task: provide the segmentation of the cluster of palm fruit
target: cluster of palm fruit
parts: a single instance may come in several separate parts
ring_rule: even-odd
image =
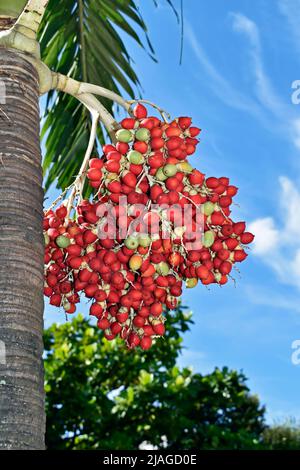
[[[222,285],[227,282],[234,264],[246,258],[245,246],[253,241],[254,236],[246,230],[245,222],[235,222],[230,218],[232,199],[238,191],[226,177],[208,177],[190,165],[186,159],[196,151],[200,129],[191,126],[191,118],[181,117],[169,123],[147,114],[147,110],[140,102],[133,111],[133,116],[123,119],[115,135],[116,143],[103,146],[103,156],[90,159],[87,180],[94,191],[94,200],[82,200],[77,203],[75,220],[70,219],[66,205],[45,212],[44,227],[46,245],[45,252],[45,295],[49,297],[52,305],[64,308],[67,313],[73,313],[82,293],[91,300],[90,314],[96,316],[99,327],[109,341],[119,334],[130,348],[139,346],[143,349],[150,349],[153,338],[164,335],[165,327],[164,305],[169,309],[175,308],[182,291],[183,282],[189,287],[195,287],[199,281],[205,285],[216,283]]]

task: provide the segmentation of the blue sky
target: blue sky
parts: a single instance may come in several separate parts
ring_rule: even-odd
[[[243,370],[249,379],[249,385],[267,407],[270,422],[292,417],[300,420],[299,386],[300,380],[300,365],[294,365],[291,360],[293,341],[300,339],[300,236],[300,107],[291,102],[292,82],[300,78],[300,0],[261,0],[257,2],[241,0],[184,1],[184,45],[183,64],[179,66],[180,32],[175,17],[164,0],[160,0],[160,7],[155,9],[151,1],[140,1],[141,11],[149,27],[150,35],[159,64],[154,63],[145,52],[124,36],[143,87],[143,97],[159,104],[174,116],[191,115],[194,123],[203,129],[202,138],[197,153],[191,160],[192,164],[208,175],[229,176],[232,183],[240,188],[233,214],[239,220],[246,220],[256,235],[256,242],[249,257],[240,267],[240,274],[236,274],[236,287],[232,284],[219,289],[216,285],[208,289],[200,286],[195,289],[184,292],[183,301],[194,313],[194,324],[190,333],[185,336],[186,349],[180,361],[182,365],[192,365],[195,370],[205,373],[212,371],[215,366],[226,366]],[[64,321],[64,315],[46,306],[46,324],[55,320]]]

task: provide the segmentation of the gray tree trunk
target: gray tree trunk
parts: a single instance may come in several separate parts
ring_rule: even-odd
[[[43,199],[40,142],[39,137],[39,87],[37,75],[32,65],[14,51],[0,48],[0,449],[44,449],[45,424],[42,357],[43,351],[42,333],[43,329],[43,257],[44,249],[42,227],[42,213]]]

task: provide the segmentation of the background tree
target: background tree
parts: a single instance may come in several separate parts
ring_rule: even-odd
[[[120,341],[106,342],[97,328],[81,316],[74,317],[73,321],[60,325],[55,324],[45,331],[46,362],[47,444],[49,449],[137,449],[144,441],[161,448],[166,446],[170,449],[196,448],[201,449],[256,449],[261,447],[262,434],[264,430],[264,409],[255,395],[250,394],[244,374],[224,368],[207,375],[194,374],[190,368],[181,368],[176,364],[183,349],[182,334],[190,328],[191,316],[182,308],[178,308],[172,316],[168,315],[168,328],[164,340],[159,340],[153,348],[146,352],[125,350]]]
[[[0,0],[0,63],[1,95],[5,88],[5,102],[1,104],[0,115],[1,122],[0,157],[1,198],[0,207],[1,232],[0,243],[0,339],[6,343],[6,363],[0,365],[0,449],[44,449],[44,437],[45,417],[43,407],[42,331],[43,317],[43,262],[42,207],[43,201],[38,102],[39,93],[48,93],[42,135],[46,140],[46,154],[43,166],[47,174],[46,188],[56,180],[62,189],[74,180],[88,139],[89,125],[86,120],[86,112],[80,103],[70,96],[64,95],[55,96],[50,90],[56,88],[61,89],[57,72],[68,74],[76,79],[89,81],[116,91],[120,85],[131,97],[138,82],[130,62],[130,57],[116,29],[121,28],[143,47],[139,35],[146,27],[133,0],[76,0],[31,0]],[[106,112],[98,100],[94,98],[104,117]],[[98,140],[103,138],[102,132],[98,129]],[[148,48],[151,54],[151,46],[147,38]],[[103,100],[104,105],[111,106],[107,101]]]

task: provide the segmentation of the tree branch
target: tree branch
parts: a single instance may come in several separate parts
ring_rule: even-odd
[[[29,0],[25,8],[21,14],[13,27],[24,34],[28,37],[35,39],[39,26],[41,22],[49,0]]]

